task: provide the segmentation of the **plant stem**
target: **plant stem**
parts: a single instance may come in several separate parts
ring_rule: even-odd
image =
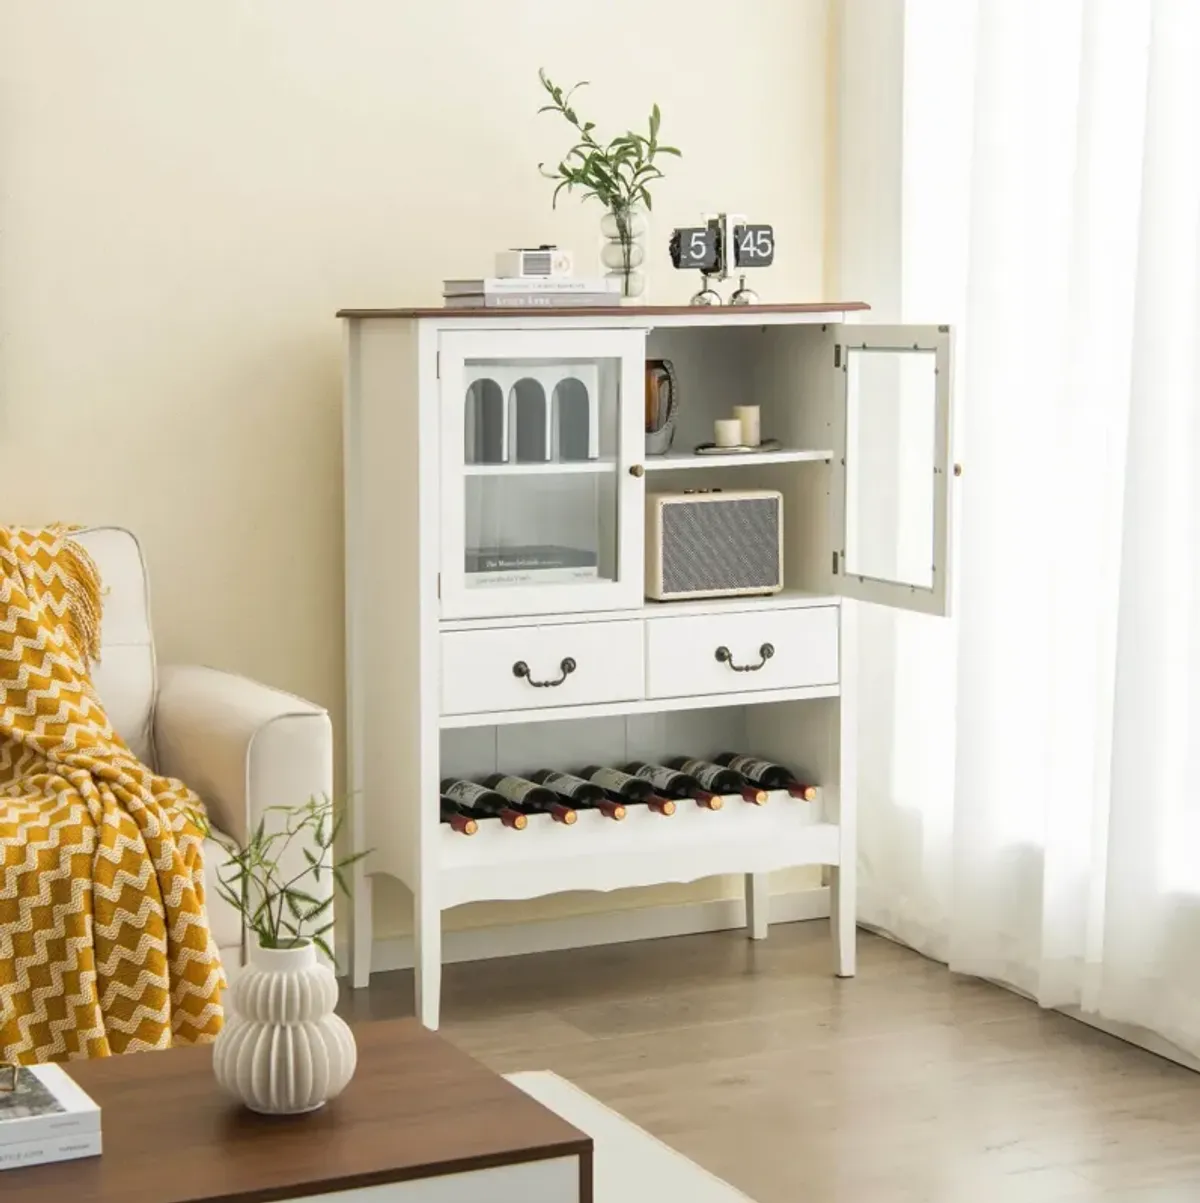
[[[629,297],[630,278],[632,270],[632,206],[625,207],[614,207],[613,213],[617,228],[622,257],[622,297]]]

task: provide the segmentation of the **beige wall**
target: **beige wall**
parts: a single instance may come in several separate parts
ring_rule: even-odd
[[[242,670],[341,709],[342,674],[338,306],[437,303],[441,278],[485,271],[497,247],[548,240],[574,247],[584,269],[594,264],[598,211],[567,197],[556,214],[535,165],[566,150],[565,132],[550,115],[536,116],[540,64],[563,82],[592,79],[579,104],[603,131],[641,121],[655,99],[664,109],[663,135],[686,151],[654,194],[652,299],[685,300],[696,282],[669,269],[663,248],[671,227],[723,206],[775,222],[780,245],[776,266],[754,282],[767,300],[821,296],[826,160],[827,0],[757,0],[740,8],[717,0],[0,0],[0,521],[119,522],[138,532],[149,558],[159,655]],[[383,891],[382,930],[404,924],[402,891]],[[541,914],[582,902],[539,903]],[[684,893],[711,896],[712,883]]]

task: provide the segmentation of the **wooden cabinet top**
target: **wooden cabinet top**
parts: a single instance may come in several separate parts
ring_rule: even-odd
[[[387,318],[416,319],[484,319],[501,321],[514,318],[534,318],[649,319],[686,316],[698,324],[732,324],[729,319],[736,316],[738,325],[748,318],[767,316],[838,314],[869,309],[869,305],[860,301],[827,301],[823,302],[773,303],[743,306],[698,306],[686,305],[652,306],[624,305],[598,308],[588,307],[510,307],[498,308],[476,307],[345,308],[338,311],[337,317],[352,319]]]

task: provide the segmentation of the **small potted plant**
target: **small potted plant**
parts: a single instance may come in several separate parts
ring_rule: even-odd
[[[249,962],[228,992],[226,1021],[213,1046],[214,1073],[222,1087],[252,1110],[269,1114],[294,1114],[314,1110],[344,1090],[356,1067],[356,1046],[350,1029],[334,1011],[339,991],[332,968],[317,959],[318,950],[334,961],[327,937],[332,930],[335,888],[349,894],[344,870],[367,853],[361,852],[335,861],[333,850],[346,815],[335,816],[330,799],[314,797],[303,805],[269,807],[243,848],[221,837],[205,824],[207,834],[221,840],[230,857],[218,872],[217,893],[240,913],[249,942]],[[286,877],[280,866],[294,845],[303,857],[303,867]]]
[[[538,77],[550,99],[538,112],[558,112],[573,128],[578,140],[553,170],[539,163],[543,175],[558,182],[551,201],[555,207],[560,191],[581,189],[584,199],[595,198],[607,209],[600,226],[607,241],[601,253],[605,267],[620,277],[623,297],[639,297],[645,289],[645,277],[640,269],[645,259],[646,212],[652,209],[649,185],[664,175],[656,160],[661,155],[682,156],[679,149],[659,142],[661,115],[657,102],[652,106],[646,135],[629,130],[602,144],[595,136],[595,122],[581,120],[571,102],[572,95],[588,81],[582,81],[567,91],[555,84],[542,69]]]

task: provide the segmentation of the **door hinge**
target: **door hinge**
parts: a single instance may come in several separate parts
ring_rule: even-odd
[[[440,351],[435,354],[435,375],[436,379],[440,380]]]
[[[438,573],[436,578],[437,596],[439,602],[441,598],[441,573]]]
[[[842,365],[842,348],[840,344],[835,344],[834,349],[834,364],[835,368],[840,368]]]
[[[839,554],[836,550],[832,552],[832,574],[836,576],[838,572]]]

